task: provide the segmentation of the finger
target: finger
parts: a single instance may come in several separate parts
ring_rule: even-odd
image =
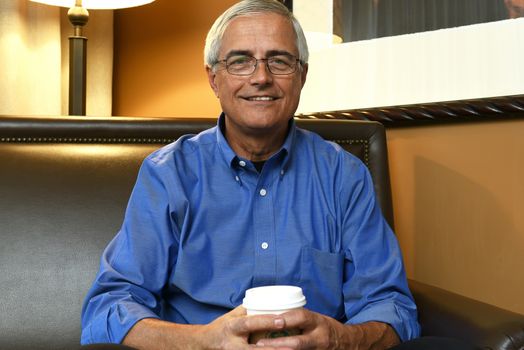
[[[262,345],[254,344],[249,346],[250,349],[265,350],[297,350],[289,347],[275,347],[271,346],[267,347]]]
[[[261,347],[280,348],[290,348],[296,350],[321,349],[331,349],[334,347],[325,339],[323,339],[320,335],[306,334],[308,335],[303,334],[303,335],[281,337],[279,338],[265,338],[258,341],[256,345]]]
[[[254,316],[248,316],[235,318],[230,321],[230,330],[236,334],[247,334],[256,332],[260,331],[273,330],[279,330],[283,328],[284,324],[281,320],[276,321],[276,315],[258,315]]]
[[[262,345],[255,344],[257,345],[250,345],[249,347],[250,349],[265,350],[296,350],[296,349],[289,347],[277,347],[271,346],[267,347]]]
[[[313,312],[306,309],[296,309],[298,310],[293,310],[280,315],[279,315],[284,323],[286,328],[298,328],[303,330],[312,328],[316,327],[318,322],[319,318],[316,313]]]
[[[302,349],[310,349],[307,345],[309,343],[305,337],[300,335],[298,336],[290,336],[275,338],[265,338],[260,340],[255,344],[259,347],[279,348]]]

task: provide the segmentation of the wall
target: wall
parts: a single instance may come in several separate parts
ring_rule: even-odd
[[[1,0],[0,5],[0,65],[1,69],[0,90],[0,114],[21,115],[66,115],[68,111],[69,46],[68,37],[72,35],[73,29],[67,18],[67,9],[23,0]],[[87,64],[87,114],[102,116],[111,114],[112,65],[113,61],[113,11],[90,11],[89,21],[83,34],[88,37]]]
[[[392,129],[387,130],[396,229],[404,254],[408,275],[412,278],[524,314],[524,300],[521,295],[524,288],[524,215],[524,137],[524,121],[503,121],[441,126]]]
[[[60,65],[60,13],[58,8],[41,5],[21,0],[1,0],[0,5],[0,114],[24,114],[28,115],[41,113],[50,114],[60,114],[60,90],[61,86]]]
[[[115,59],[114,70],[113,115],[138,116],[166,116],[189,117],[216,116],[220,111],[219,103],[209,87],[203,63],[203,51],[206,34],[216,17],[236,0],[185,1],[158,0],[149,5],[130,9],[116,10],[114,15],[115,29]]]
[[[519,18],[495,22],[441,30],[337,45],[313,52],[311,56],[308,80],[304,88],[298,112],[302,113],[382,106],[389,106],[429,102],[445,101],[483,97],[524,94],[524,44],[524,18]]]

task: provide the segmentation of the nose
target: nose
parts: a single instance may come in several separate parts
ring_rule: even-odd
[[[273,75],[272,74],[269,70],[267,66],[267,62],[268,61],[259,59],[256,65],[255,70],[251,76],[250,75],[250,80],[251,84],[258,85],[264,85],[272,83],[273,79]]]

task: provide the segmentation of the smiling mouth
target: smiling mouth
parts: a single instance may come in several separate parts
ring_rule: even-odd
[[[250,101],[273,101],[277,99],[276,97],[266,96],[255,96],[251,97],[246,97],[243,99]]]

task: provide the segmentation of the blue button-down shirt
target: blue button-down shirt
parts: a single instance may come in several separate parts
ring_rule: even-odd
[[[221,116],[218,126],[194,136],[185,136],[153,153],[144,161],[129,202],[122,228],[106,249],[102,257],[100,270],[83,306],[82,321],[82,343],[121,342],[131,327],[142,318],[159,318],[177,323],[205,324],[241,304],[246,289],[257,286],[280,284],[301,286],[307,299],[307,308],[350,324],[380,320],[392,325],[403,341],[415,337],[419,334],[415,305],[408,289],[400,251],[396,238],[382,216],[367,169],[360,160],[333,143],[325,141],[316,134],[297,128],[291,121],[288,136],[279,151],[267,160],[259,174],[250,161],[237,156],[229,146],[219,126],[224,122]]]

